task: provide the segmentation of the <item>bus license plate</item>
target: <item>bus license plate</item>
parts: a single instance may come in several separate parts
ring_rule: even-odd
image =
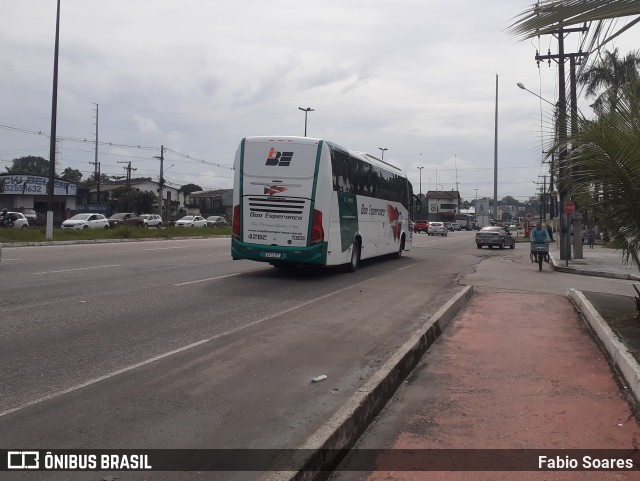
[[[278,259],[281,258],[281,253],[279,252],[265,252],[265,258],[274,258]]]

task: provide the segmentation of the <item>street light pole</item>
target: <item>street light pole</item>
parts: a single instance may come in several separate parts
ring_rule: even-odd
[[[421,175],[422,169],[425,167],[417,167],[419,171],[420,176],[419,177],[419,197],[422,201],[422,190]]]
[[[384,158],[384,151],[388,150],[388,148],[385,148],[379,147],[379,151],[380,149],[382,153],[381,160],[385,159]]]
[[[556,105],[544,98],[532,91],[526,88],[522,83],[518,82],[517,85],[519,88],[525,90],[530,93],[542,100],[555,107]]]
[[[307,134],[307,116],[308,112],[313,111],[315,110],[309,107],[307,108],[298,107],[298,109],[305,112],[305,124],[304,135],[306,138]]]
[[[55,161],[56,145],[57,108],[58,72],[59,36],[60,10],[60,0],[57,3],[56,29],[55,34],[54,61],[53,84],[52,103],[51,128],[49,166],[48,195],[48,204],[45,236],[47,240],[53,240],[53,219],[54,197]]]

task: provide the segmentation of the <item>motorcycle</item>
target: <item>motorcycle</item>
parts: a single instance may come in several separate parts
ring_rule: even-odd
[[[549,263],[549,242],[531,242],[531,247],[530,258],[532,263],[538,263],[539,271],[543,270],[542,269],[543,262]]]

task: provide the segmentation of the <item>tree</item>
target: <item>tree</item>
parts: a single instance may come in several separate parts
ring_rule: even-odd
[[[579,167],[573,171],[571,195],[581,204],[588,207],[597,221],[598,225],[605,233],[605,240],[613,241],[622,251],[626,261],[631,260],[635,265],[640,266],[640,82],[634,81],[621,88],[616,108],[606,104],[596,120],[579,119],[579,129],[571,139],[572,144],[576,146],[570,155],[571,164]]]
[[[132,189],[122,186],[111,191],[111,197],[115,202],[116,210],[119,212],[134,212],[136,213],[151,212],[154,204],[157,200],[157,196],[150,192],[143,192],[138,189]]]
[[[543,3],[537,2],[516,17],[516,21],[508,27],[508,32],[515,36],[526,39],[542,35],[552,34],[561,24],[566,27],[604,20],[609,20],[615,28],[614,20],[626,16],[640,16],[640,3],[636,0],[552,0]],[[606,43],[640,21],[640,18],[636,18],[604,40],[602,44]],[[607,33],[611,32],[606,26],[600,30]]]
[[[6,167],[7,173],[22,174],[27,174],[48,177],[49,173],[49,161],[39,156],[27,156],[15,159],[14,158],[12,167]]]
[[[193,192],[201,191],[204,190],[200,186],[196,184],[191,183],[185,185],[180,188],[180,191],[186,194],[189,194]]]
[[[97,177],[95,173],[89,176],[83,183],[88,186],[92,186],[97,184]],[[99,179],[100,177],[100,184],[102,185],[111,184],[113,183],[112,178],[105,174],[100,174]]]
[[[81,182],[82,174],[79,170],[70,168],[71,167],[67,167],[64,171],[61,177],[63,180],[74,183],[79,183]]]
[[[586,87],[585,94],[586,98],[595,97],[595,101],[592,106],[597,113],[602,112],[604,104],[609,104],[610,107],[615,108],[619,97],[621,88],[633,81],[637,81],[639,77],[638,70],[638,66],[640,66],[640,57],[638,51],[628,53],[622,60],[618,55],[618,50],[616,47],[612,52],[605,50],[604,55],[597,61],[582,72],[578,78],[578,82]]]

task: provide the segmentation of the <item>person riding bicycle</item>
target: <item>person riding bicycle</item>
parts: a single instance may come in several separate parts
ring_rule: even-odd
[[[533,250],[533,243],[543,243],[548,244],[550,241],[548,230],[542,227],[542,222],[538,221],[535,228],[531,232],[530,237],[532,249],[533,254],[537,262],[537,255],[538,253]]]

